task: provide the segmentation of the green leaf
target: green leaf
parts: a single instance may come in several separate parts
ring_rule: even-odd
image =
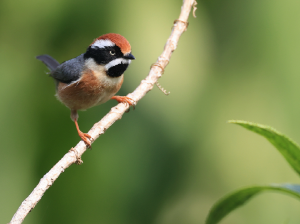
[[[294,196],[300,200],[300,185],[292,184],[272,184],[274,185],[264,186],[257,186],[249,187],[242,189],[236,191],[228,195],[221,199],[212,207],[206,220],[206,224],[215,224],[217,223],[228,214],[235,209],[239,207],[245,203],[254,196],[258,194],[259,193],[266,191],[276,191],[286,193],[292,196]]]
[[[300,148],[297,144],[287,137],[274,129],[271,127],[244,121],[236,120],[232,120],[228,122],[231,123],[237,124],[247,129],[257,133],[263,136],[269,140],[278,150],[295,171],[300,175]]]

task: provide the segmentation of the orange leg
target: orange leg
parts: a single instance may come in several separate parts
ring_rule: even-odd
[[[111,99],[118,101],[120,103],[126,103],[133,107],[134,110],[135,108],[136,102],[132,99],[128,97],[124,96],[113,96]]]
[[[91,147],[91,143],[90,139],[92,139],[92,138],[89,134],[81,132],[79,128],[77,120],[74,120],[77,131],[79,136],[85,143],[89,148]]]

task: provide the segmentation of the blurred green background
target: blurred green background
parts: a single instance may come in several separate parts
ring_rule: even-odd
[[[163,224],[190,224],[203,223],[211,206],[221,197],[235,189],[250,185],[286,182],[299,183],[299,178],[271,145],[261,137],[234,125],[225,123],[230,119],[241,119],[273,126],[296,141],[300,143],[300,65],[299,61],[300,55],[300,1],[292,0],[254,0],[250,1],[232,0],[198,0],[197,19],[190,17],[188,30],[182,37],[160,82],[171,94],[166,97],[156,87],[139,102],[135,111],[126,114],[93,144],[93,149],[82,156],[84,163],[80,166],[73,165],[62,174],[24,221],[25,224],[50,223]],[[170,33],[173,21],[178,18],[182,1],[178,0],[127,1],[115,0],[108,1],[96,0],[75,1],[69,0],[31,1],[0,0],[0,98],[1,102],[0,131],[1,139],[0,162],[0,223],[8,223],[23,200],[27,197],[43,176],[79,139],[68,109],[55,99],[54,82],[45,73],[49,70],[35,56],[48,53],[61,62],[83,53],[94,38],[109,32],[121,33],[130,41],[135,59],[125,74],[125,81],[119,94],[124,95],[134,90],[148,73],[150,66],[159,56]],[[248,204],[232,213],[221,222],[225,224],[246,223],[300,223],[299,203],[296,199],[274,193],[268,193],[255,198]],[[80,113],[79,124],[85,133],[117,103],[113,101]]]

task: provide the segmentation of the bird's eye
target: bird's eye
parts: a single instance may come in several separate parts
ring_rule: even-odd
[[[111,50],[110,53],[111,55],[115,55],[117,53],[113,50]]]

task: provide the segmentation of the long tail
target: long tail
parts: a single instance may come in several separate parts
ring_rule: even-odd
[[[41,56],[37,56],[36,58],[41,61],[49,68],[51,72],[53,71],[60,65],[55,59],[48,55],[39,55]]]

